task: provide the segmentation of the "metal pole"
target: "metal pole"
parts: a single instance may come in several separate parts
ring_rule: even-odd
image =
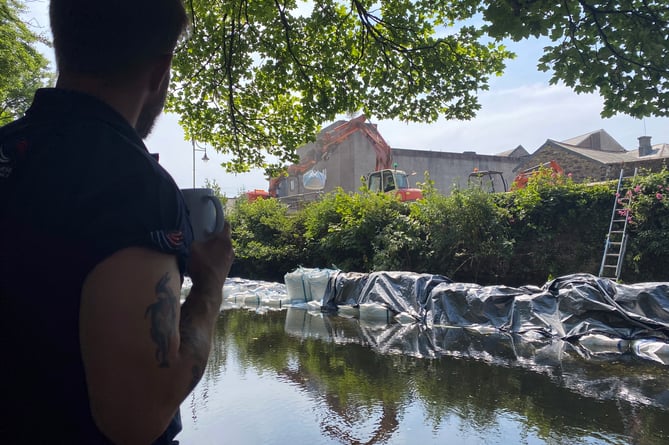
[[[195,144],[195,140],[193,136],[192,138],[192,145],[193,165],[192,163],[193,171],[193,188],[195,188],[196,179],[195,164],[195,151],[196,153]]]

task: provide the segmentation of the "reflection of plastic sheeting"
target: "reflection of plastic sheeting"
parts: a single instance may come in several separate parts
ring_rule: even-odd
[[[287,310],[285,324],[285,330],[288,334],[304,338],[314,338],[327,339],[331,338],[330,332],[325,322],[324,317],[320,314],[312,314],[308,311],[303,309],[289,307]]]
[[[633,352],[637,355],[641,357],[661,363],[666,365],[669,364],[669,344],[655,339],[642,339],[640,340],[635,340],[631,345]]]
[[[437,358],[443,356],[474,359],[500,366],[521,368],[547,375],[559,385],[570,389],[582,396],[589,397],[597,400],[620,399],[634,403],[669,409],[669,375],[652,367],[625,367],[626,372],[620,372],[620,364],[610,367],[602,367],[601,363],[590,363],[581,352],[582,347],[561,339],[533,336],[525,336],[501,331],[483,334],[473,328],[435,326],[431,329],[420,323],[405,325],[344,318],[332,315],[325,315],[297,308],[289,308],[286,315],[286,333],[299,338],[313,338],[336,343],[351,343],[363,345],[380,354],[407,355],[420,358]],[[586,337],[585,344],[594,349],[602,346],[599,342],[606,339]],[[651,349],[650,342],[636,341],[637,347]],[[605,343],[611,348],[613,343]]]

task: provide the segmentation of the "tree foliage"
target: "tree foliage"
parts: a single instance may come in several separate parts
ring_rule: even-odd
[[[579,93],[599,92],[604,100],[603,117],[610,117],[619,112],[635,117],[658,116],[669,116],[669,5],[666,0],[563,0],[558,2],[547,0],[485,0],[488,5],[484,10],[484,16],[489,25],[486,29],[492,37],[510,37],[516,41],[530,37],[548,37],[554,44],[545,48],[538,67],[544,71],[553,70],[552,83],[562,81]]]
[[[173,90],[167,108],[179,114],[187,134],[233,156],[225,167],[232,172],[265,165],[268,153],[281,164],[294,160],[296,148],[314,137],[321,125],[346,112],[359,111],[377,119],[434,122],[439,116],[451,119],[471,119],[479,108],[477,93],[488,88],[489,77],[503,72],[505,60],[514,57],[500,42],[545,36],[555,44],[546,47],[538,68],[553,71],[552,83],[562,81],[578,92],[599,92],[605,100],[602,116],[623,112],[636,117],[669,115],[669,41],[668,32],[669,10],[665,0],[439,0],[339,1],[335,0],[251,2],[247,0],[187,0],[193,19],[191,35],[176,51]]]
[[[334,0],[254,2],[243,0],[192,0],[193,22],[191,36],[177,52],[174,61],[174,86],[168,108],[180,114],[189,137],[193,136],[236,156],[226,167],[233,171],[264,164],[265,153],[274,155],[282,162],[294,160],[294,150],[316,134],[321,124],[349,111],[360,111],[380,119],[434,121],[440,116],[456,119],[471,119],[478,108],[477,92],[487,88],[488,77],[502,72],[505,59],[512,55],[501,45],[482,41],[483,31],[472,26],[455,27],[456,16],[446,17],[429,2],[402,0],[375,2],[356,0],[348,3]]]
[[[48,84],[52,77],[48,70],[48,61],[36,47],[36,43],[45,41],[24,23],[19,16],[24,11],[24,3],[18,0],[0,0],[0,126],[14,119],[25,111],[31,103],[35,90]]]

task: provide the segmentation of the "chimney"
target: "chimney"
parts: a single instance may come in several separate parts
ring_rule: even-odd
[[[653,151],[651,143],[651,137],[649,136],[640,136],[642,137],[638,137],[639,143],[639,157],[642,157],[650,155],[654,152]]]

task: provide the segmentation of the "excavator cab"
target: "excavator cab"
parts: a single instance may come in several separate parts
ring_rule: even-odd
[[[507,183],[503,176],[502,172],[489,170],[485,171],[480,171],[476,169],[469,175],[468,182],[468,188],[479,188],[484,191],[489,193],[504,192],[508,191]]]
[[[422,191],[418,189],[410,188],[407,174],[403,171],[394,169],[385,169],[369,173],[367,177],[367,184],[370,191],[375,192],[393,193],[397,195],[401,201],[413,201],[422,198]]]

